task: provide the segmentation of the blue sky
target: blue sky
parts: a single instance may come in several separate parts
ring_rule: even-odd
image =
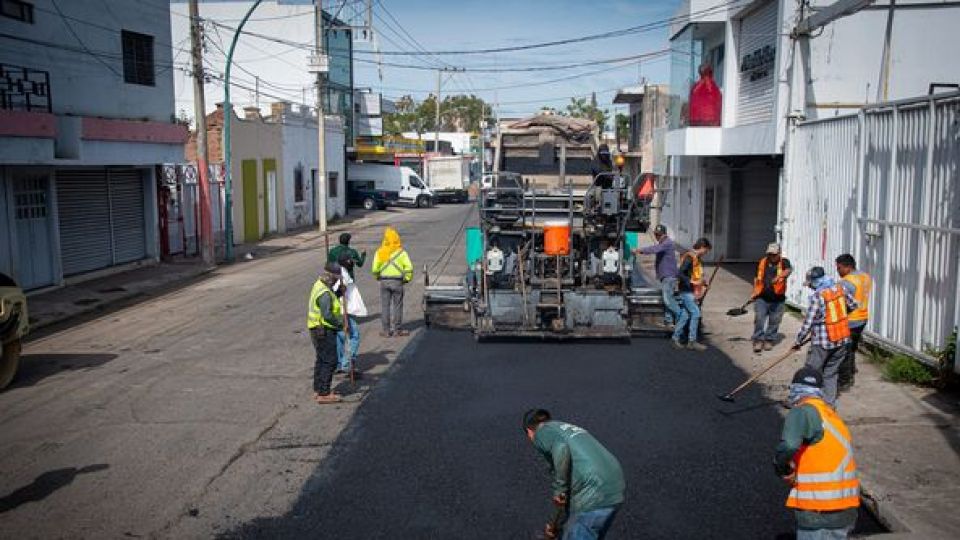
[[[384,0],[387,9],[426,50],[458,50],[505,47],[602,33],[669,18],[676,12],[680,1],[598,0],[591,2],[568,0],[485,1],[467,0],[452,3],[421,0]],[[475,92],[488,101],[499,100],[503,114],[536,111],[541,104],[561,107],[568,96],[596,91],[600,103],[609,103],[616,88],[636,83],[641,74],[652,82],[667,82],[669,77],[669,63],[665,56],[637,63],[590,66],[574,69],[528,73],[478,73],[453,76],[446,88],[453,92]],[[667,29],[658,30],[570,45],[516,52],[477,55],[443,56],[442,61],[458,66],[506,67],[573,63],[635,55],[667,48]],[[396,97],[413,88],[415,96],[422,96],[436,87],[436,73],[386,67],[381,85],[374,67],[357,63],[355,67],[357,84],[383,89],[384,95]],[[380,18],[374,17],[374,26],[379,28],[383,50],[410,49],[392,30],[393,22],[381,11]],[[384,57],[385,61],[404,63],[429,63],[412,57]],[[549,84],[537,83],[601,70],[603,72]],[[500,90],[479,90],[510,86]]]
[[[461,50],[508,47],[608,32],[671,18],[676,12],[681,0],[644,1],[634,0],[461,0],[455,3],[432,0],[374,0],[373,25],[382,50]],[[442,93],[475,93],[489,102],[499,101],[501,114],[511,116],[535,112],[543,105],[563,108],[571,96],[597,92],[598,103],[608,107],[617,88],[637,84],[641,75],[651,82],[668,82],[670,65],[666,56],[636,62],[593,65],[563,70],[517,73],[465,73],[446,78]],[[660,28],[650,31],[549,48],[491,54],[439,56],[383,56],[385,62],[435,67],[444,64],[458,67],[493,68],[570,64],[631,56],[665,49],[668,45],[668,29]],[[234,79],[248,88],[234,88],[234,103],[240,106],[254,103],[253,75],[261,77],[261,91],[295,102],[313,104],[312,77],[306,70],[307,51],[249,36],[242,36],[235,57]],[[282,5],[266,0],[249,21],[246,30],[305,44],[313,42],[311,0],[296,0]],[[409,93],[419,100],[436,91],[436,71],[384,67],[382,81],[375,66],[359,61],[354,63],[356,87],[371,87],[392,99]],[[200,16],[234,26],[251,2],[201,0]],[[185,2],[172,1],[172,43],[180,44],[179,59],[187,60],[189,36]],[[193,93],[187,74],[177,73],[177,108],[189,111]],[[362,24],[364,0],[348,0],[340,16],[351,24]],[[223,70],[223,53],[208,46],[207,62],[215,72]],[[223,89],[208,84],[208,110],[221,98]],[[226,47],[231,33],[218,28],[207,36]],[[370,43],[356,43],[356,58],[370,61],[376,57],[360,52],[373,50]],[[337,11],[343,0],[324,0],[325,10]],[[396,23],[419,43],[415,47]],[[261,105],[276,99],[261,95]]]

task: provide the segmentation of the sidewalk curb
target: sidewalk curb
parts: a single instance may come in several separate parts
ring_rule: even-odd
[[[886,528],[892,533],[908,533],[912,532],[897,515],[894,505],[883,502],[882,497],[876,491],[869,480],[865,481],[862,476],[860,479],[860,497],[862,506],[868,511]]]
[[[163,291],[169,288],[211,273],[218,269],[218,266],[212,266],[152,287],[134,291],[130,291],[102,302],[83,307],[69,314],[63,314],[30,324],[30,335],[26,338],[27,343],[32,340],[35,334],[52,327],[102,311],[130,301],[137,298],[153,295],[159,291]]]

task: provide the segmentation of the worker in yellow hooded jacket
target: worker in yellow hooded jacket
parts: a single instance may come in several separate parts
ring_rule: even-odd
[[[382,336],[404,336],[410,333],[401,329],[403,305],[404,285],[413,279],[413,266],[408,254],[403,248],[400,236],[394,228],[386,227],[380,248],[376,251],[372,267],[372,274],[380,283]]]

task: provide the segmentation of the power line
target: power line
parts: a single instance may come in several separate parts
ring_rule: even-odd
[[[83,41],[77,34],[63,13],[55,0],[51,0],[52,4],[62,20],[67,29],[81,47],[83,51],[97,59],[101,64],[118,77],[121,77],[121,73],[117,71],[114,67],[108,64],[100,58],[92,54],[90,50]]]

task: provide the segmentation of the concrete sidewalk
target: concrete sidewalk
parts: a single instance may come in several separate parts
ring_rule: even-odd
[[[172,260],[157,263],[149,261],[124,271],[108,271],[101,276],[74,282],[65,286],[42,291],[29,295],[28,302],[30,315],[31,333],[34,337],[47,334],[74,321],[132,304],[187,285],[203,278],[206,274],[232,265],[222,262],[215,268],[205,267],[198,257],[177,257]],[[259,242],[235,246],[235,264],[245,264],[294,250],[320,246],[327,240],[313,227],[282,235],[269,237]],[[389,221],[412,211],[412,209],[392,208],[386,211],[372,212],[358,210],[349,217],[328,226],[328,239],[332,247],[337,243],[339,233],[346,230],[357,230]]]
[[[838,409],[853,432],[864,502],[885,526],[899,537],[933,539],[960,537],[960,513],[955,510],[960,497],[960,403],[955,396],[948,396],[933,389],[883,381],[880,369],[861,354],[858,360],[858,373],[855,387],[840,397]],[[753,311],[739,317],[728,317],[726,310],[742,305],[751,295],[752,284],[742,277],[755,273],[755,264],[728,265],[720,270],[703,307],[707,344],[723,352],[743,371],[753,372],[787,351],[801,325],[800,315],[787,311],[780,329],[785,338],[773,351],[753,354],[750,338],[753,325]],[[786,412],[780,405],[792,375],[804,363],[804,352],[800,352],[763,376],[760,381],[767,406]],[[728,406],[732,411],[746,413],[759,405],[746,398]],[[652,268],[653,257],[643,257],[643,266]],[[641,243],[648,246],[654,240],[645,235]],[[724,393],[728,388],[713,388],[715,394]],[[771,458],[777,441],[770,441]],[[704,273],[709,275],[713,268],[707,267]],[[709,393],[703,399],[714,399]]]

